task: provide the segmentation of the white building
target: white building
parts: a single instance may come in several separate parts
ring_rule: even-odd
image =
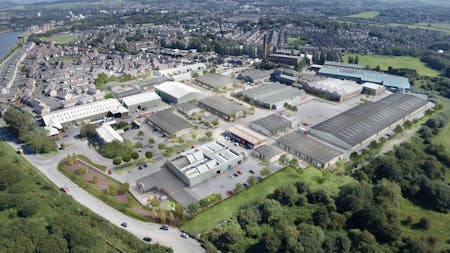
[[[329,99],[334,101],[338,101],[340,102],[348,99],[355,96],[359,95],[362,91],[363,87],[354,81],[348,80],[343,80],[327,78],[328,79],[322,79],[318,81],[312,82],[305,84],[303,88],[306,92],[314,94],[324,96]]]
[[[105,143],[113,142],[114,141],[123,142],[123,139],[121,135],[108,124],[105,124],[95,130],[98,138],[100,142]]]
[[[158,106],[162,104],[161,98],[154,92],[145,92],[133,95],[122,98],[122,101],[125,106],[131,111],[138,110],[136,109],[145,110],[150,109]]]
[[[201,98],[201,91],[185,84],[178,82],[168,81],[170,82],[165,82],[155,87],[155,92],[166,102],[174,104],[185,103],[193,100],[197,100]]]
[[[183,65],[172,68],[164,69],[156,71],[156,75],[162,76],[165,77],[170,77],[182,74],[189,73],[201,72],[207,68],[207,66],[203,63],[194,63],[196,64]]]

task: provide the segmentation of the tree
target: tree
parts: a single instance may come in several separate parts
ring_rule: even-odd
[[[166,224],[167,220],[166,222],[166,215],[165,210],[161,209],[159,215],[160,219],[160,223],[162,224]]]
[[[123,183],[121,187],[121,188],[124,193],[128,191],[129,191],[130,186],[129,183],[125,182],[127,183]]]
[[[152,145],[156,142],[155,141],[153,138],[149,138],[148,140],[148,144],[151,145]]]
[[[177,203],[175,207],[175,213],[176,213],[178,217],[183,217],[184,210],[184,206],[182,204],[178,203]]]
[[[295,186],[290,184],[286,184],[288,185],[283,185],[276,188],[273,194],[273,199],[277,200],[278,201],[283,205],[285,205],[289,206],[294,204],[296,200],[297,195],[297,191]]]
[[[108,195],[114,196],[118,194],[118,189],[113,185],[109,184],[107,185],[107,189],[106,191]]]
[[[134,148],[141,149],[143,148],[143,143],[141,142],[136,142],[134,146]]]
[[[98,182],[98,178],[95,174],[92,178],[91,184],[92,183],[93,184],[97,184]]]
[[[236,192],[240,192],[244,190],[245,188],[242,184],[238,183],[235,185],[235,187],[234,191]]]
[[[428,230],[430,228],[431,224],[430,220],[426,217],[422,217],[419,221],[418,223],[418,227],[422,228],[423,229]]]
[[[296,158],[292,158],[291,160],[290,158],[289,165],[290,166],[294,168],[297,168],[299,163],[298,164],[298,160]]]
[[[247,182],[249,185],[253,185],[256,184],[257,180],[255,176],[249,176],[247,180]]]
[[[371,203],[372,199],[372,191],[371,186],[366,183],[356,183],[352,184],[348,184],[341,187],[339,191],[338,195],[336,199],[336,205],[339,212],[354,211],[358,211],[364,208]]]
[[[141,130],[139,130],[137,134],[137,136],[141,137],[144,136],[144,132]]]
[[[32,199],[28,200],[19,205],[17,212],[17,214],[19,217],[26,218],[33,216],[39,212],[40,206],[39,200],[35,199]]]
[[[204,134],[209,138],[213,137],[212,136],[212,132],[210,131],[208,131]]]
[[[122,160],[127,163],[128,162],[132,159],[131,158],[130,154],[125,154],[122,156]]]
[[[155,197],[150,200],[150,204],[153,208],[157,208],[160,207],[160,200],[157,198]]]
[[[151,159],[153,157],[153,153],[151,151],[147,151],[145,154],[145,156],[147,159]]]
[[[117,166],[118,165],[122,162],[122,158],[120,157],[115,157],[113,160],[113,164]]]
[[[131,153],[131,157],[133,160],[137,160],[139,158],[139,154],[137,152],[133,152]]]
[[[289,163],[289,159],[286,154],[282,154],[279,159],[278,162],[280,165],[284,167],[288,165]]]
[[[219,121],[218,120],[214,120],[212,123],[214,127],[217,127],[219,123]]]
[[[401,125],[397,125],[394,129],[394,133],[398,134],[399,133],[403,130],[402,126]]]
[[[175,218],[173,212],[169,212],[169,223],[173,223],[172,224],[175,222]]]
[[[193,203],[194,204],[190,204],[188,207],[188,211],[191,215],[195,215],[200,209],[200,204],[198,203]]]
[[[184,139],[181,137],[180,136],[177,140],[177,142],[181,144],[182,143],[184,143]]]
[[[295,183],[295,188],[296,186],[297,192],[298,194],[302,194],[308,192],[310,191],[308,190],[310,190],[308,185],[305,182],[299,181]]]
[[[191,137],[194,141],[197,137],[197,134],[193,133],[192,132]]]
[[[359,57],[357,54],[354,61],[355,64],[359,64]]]
[[[265,168],[264,166],[260,172],[260,175],[264,177],[270,176],[272,173],[269,167],[265,166]]]

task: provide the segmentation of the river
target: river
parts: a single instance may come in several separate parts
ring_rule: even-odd
[[[8,32],[4,33],[0,33],[0,59],[1,59],[7,54],[9,50],[15,46],[18,42],[18,38],[17,37],[24,33],[22,32]]]

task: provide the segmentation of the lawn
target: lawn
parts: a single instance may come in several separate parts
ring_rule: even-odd
[[[450,34],[450,24],[442,23],[431,23],[429,24],[425,23],[407,24],[393,23],[389,23],[385,26],[397,27],[398,26],[402,26],[407,27],[411,29],[424,29],[429,30],[440,31],[445,33]],[[383,26],[385,25],[380,25]]]
[[[55,42],[57,44],[66,44],[71,42],[77,37],[73,35],[68,35],[66,36],[59,36],[43,37],[39,38],[43,41],[48,41]]]
[[[443,250],[448,248],[446,241],[450,238],[450,215],[429,210],[424,209],[417,205],[406,199],[402,199],[400,203],[400,215],[402,220],[404,220],[409,216],[413,217],[413,225],[402,225],[402,230],[405,236],[410,236],[414,238],[426,237],[433,236],[437,239],[435,244],[436,250]],[[421,217],[427,217],[430,221],[431,227],[427,230],[418,229],[414,227],[414,223],[417,223]]]
[[[337,173],[328,172],[324,172],[318,169],[311,167],[303,170],[287,167],[244,191],[239,193],[200,213],[190,221],[186,222],[181,228],[187,231],[194,235],[211,231],[213,227],[217,225],[221,222],[229,218],[238,210],[242,207],[256,201],[264,198],[275,190],[278,186],[299,181],[303,181],[308,183],[312,189],[322,188],[332,194],[337,194],[339,186],[354,181],[350,176],[342,176]]]
[[[367,12],[356,13],[358,14],[351,15],[348,17],[355,18],[368,19],[372,19],[380,15],[380,12],[378,11],[365,11]]]
[[[447,123],[447,125],[441,129],[437,135],[433,137],[433,143],[437,144],[441,144],[445,147],[449,154],[450,154],[450,123]],[[443,104],[443,108],[442,113],[444,113],[449,119],[450,117],[450,100],[442,98],[439,102]]]
[[[439,72],[428,67],[422,62],[418,58],[406,56],[393,56],[371,55],[362,55],[358,55],[359,60],[359,64],[366,66],[367,64],[371,68],[375,68],[378,64],[381,68],[381,70],[387,70],[390,65],[394,68],[400,68],[415,69],[418,73],[420,75],[424,76],[435,77],[439,75]],[[355,57],[357,54],[344,54],[344,61],[348,63],[348,57],[351,56]]]

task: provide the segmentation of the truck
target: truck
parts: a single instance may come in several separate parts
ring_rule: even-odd
[[[309,134],[309,130],[302,127],[298,127],[299,131],[303,132],[304,135],[308,135]]]

